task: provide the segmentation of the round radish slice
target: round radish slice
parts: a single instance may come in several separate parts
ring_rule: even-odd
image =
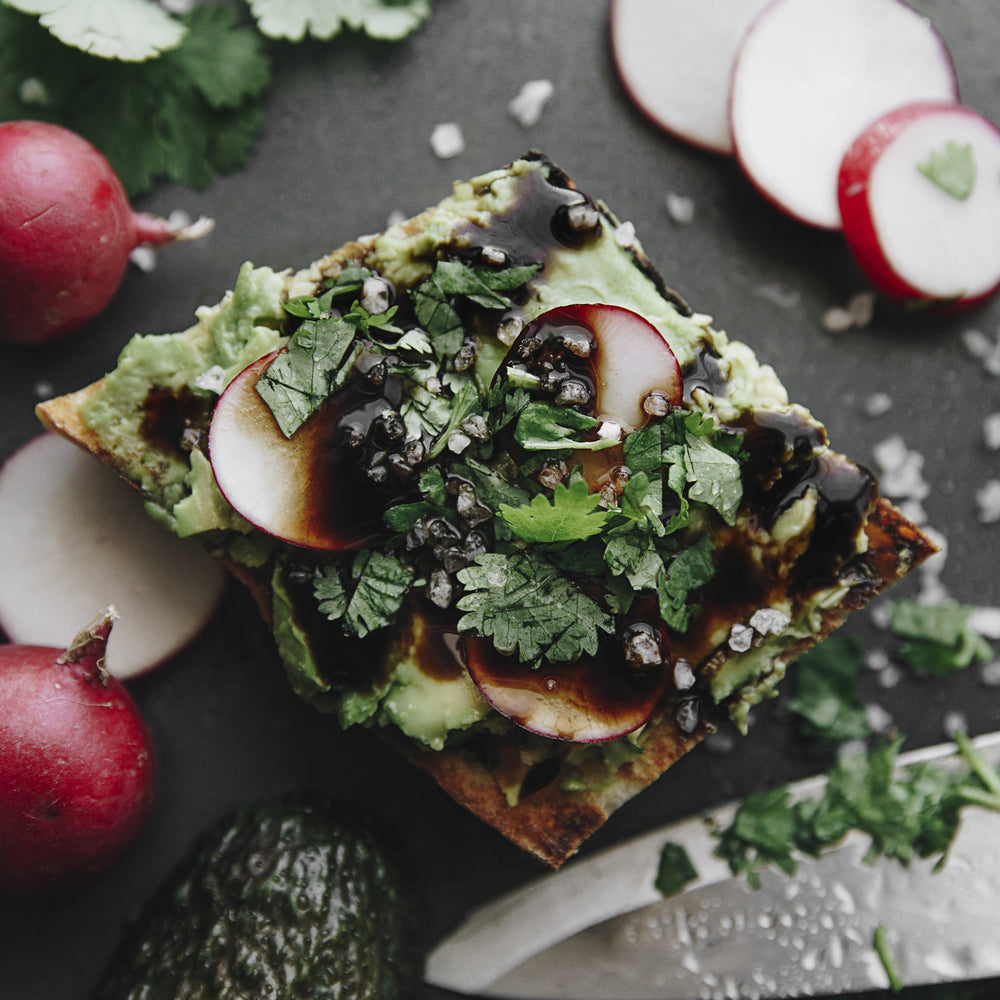
[[[388,400],[374,393],[365,394],[355,383],[324,402],[289,439],[283,434],[266,402],[256,390],[256,382],[279,352],[273,352],[248,365],[224,390],[213,413],[208,436],[209,457],[218,486],[229,504],[245,519],[263,531],[292,545],[327,551],[361,548],[384,533],[381,522],[382,503],[374,501],[362,475],[352,464],[343,440],[343,421],[353,415],[367,428],[383,410],[391,408]]]
[[[100,608],[114,605],[121,617],[108,642],[107,670],[119,679],[145,672],[175,655],[200,633],[215,611],[225,587],[226,572],[195,543],[177,538],[148,517],[138,494],[111,469],[53,432],[38,436],[12,455],[0,470],[0,520],[4,527],[0,542],[0,628],[13,643],[65,647],[77,633],[81,622],[91,620]]]
[[[659,330],[643,317],[627,308],[604,304],[575,304],[555,308],[539,315],[514,341],[497,375],[504,373],[509,364],[521,365],[544,378],[557,405],[574,405],[627,432],[645,424],[657,406],[676,406],[682,402],[683,382],[678,361]]]
[[[728,97],[732,65],[744,33],[766,0],[611,0],[609,25],[613,58],[624,88],[637,107],[659,127],[697,146],[725,155],[733,152],[728,116]]]
[[[596,657],[585,657],[571,663],[544,664],[536,669],[499,654],[491,642],[478,636],[465,639],[465,662],[470,675],[485,700],[497,711],[528,731],[549,738],[585,743],[608,741],[635,731],[649,720],[665,687],[670,643],[662,626],[637,621],[615,636],[604,640]],[[633,643],[632,665],[626,659],[627,643]]]
[[[773,203],[801,221],[831,230],[841,226],[836,184],[840,164],[850,143],[869,123],[897,106],[923,100],[957,101],[958,93],[953,62],[941,38],[928,21],[900,0],[774,0],[753,20],[734,63],[730,95],[730,121],[737,160],[751,181]]]
[[[845,238],[874,285],[889,297],[914,303],[942,302],[957,308],[977,303],[1000,287],[1000,130],[974,110],[960,105],[923,102],[897,109],[870,125],[851,145],[841,165],[838,191]]]

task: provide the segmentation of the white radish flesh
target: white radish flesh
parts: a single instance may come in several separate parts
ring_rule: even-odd
[[[635,105],[659,127],[697,146],[725,155],[733,152],[728,116],[728,98],[732,65],[746,28],[769,0],[612,0],[609,25],[613,58],[623,86]]]
[[[960,105],[923,102],[897,109],[870,125],[849,148],[839,172],[839,199],[845,237],[874,286],[891,298],[918,303],[938,301],[967,307],[1000,288],[1000,130],[976,111]],[[950,166],[958,175],[940,173]]]
[[[752,22],[734,64],[730,97],[730,119],[736,156],[748,177],[765,196],[796,219],[822,228],[835,229],[841,227],[836,185],[840,164],[853,139],[872,121],[897,106],[923,100],[957,101],[958,93],[953,62],[941,38],[928,21],[900,0],[775,0]]]
[[[13,643],[65,647],[73,638],[82,622],[92,618],[96,607],[114,605],[122,616],[109,641],[107,667],[120,680],[155,668],[185,647],[206,625],[221,600],[226,578],[224,570],[195,543],[181,540],[149,518],[138,494],[111,469],[53,432],[33,439],[10,457],[0,471],[0,567],[0,628]]]

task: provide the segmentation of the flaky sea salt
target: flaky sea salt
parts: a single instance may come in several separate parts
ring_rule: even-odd
[[[636,239],[636,231],[633,222],[623,222],[615,229],[614,233],[615,239],[619,246],[627,249],[635,245]]]
[[[992,687],[1000,687],[1000,659],[999,659],[983,665],[980,671],[980,679],[983,684]]]
[[[217,393],[221,393],[224,386],[225,378],[225,371],[220,365],[214,365],[198,376],[194,379],[196,387],[206,391]]]
[[[976,499],[979,520],[983,523],[995,523],[1000,522],[1000,479],[989,479],[976,493]]]
[[[531,127],[538,123],[547,104],[553,96],[555,89],[551,80],[546,79],[530,80],[522,85],[516,96],[508,103],[507,110],[511,117],[524,127]]]
[[[963,342],[970,354],[982,363],[987,372],[994,375],[1000,375],[1000,333],[993,339],[979,329],[970,329],[963,332],[962,337]]]
[[[772,608],[764,608],[756,611],[750,619],[750,627],[762,635],[773,634],[780,634],[790,622],[789,616],[780,610]]]
[[[952,710],[945,713],[942,722],[942,726],[946,737],[952,737],[957,731],[966,734],[968,730],[968,720],[964,713],[956,710]]]
[[[893,402],[890,396],[884,392],[877,392],[868,397],[865,403],[864,408],[866,415],[870,417],[875,417],[883,415],[892,408]]]
[[[985,638],[993,640],[1000,640],[1000,607],[981,606],[976,608],[970,615],[968,621],[969,627]]]
[[[670,219],[677,225],[689,225],[694,221],[696,208],[692,198],[668,190],[664,197],[664,201]]]
[[[465,148],[464,134],[459,123],[447,122],[436,125],[431,134],[430,143],[434,155],[442,159],[452,158],[461,154]]]
[[[984,442],[989,449],[994,450],[1000,450],[1000,411],[987,416],[983,422],[982,429]]]
[[[823,328],[831,332],[844,332],[851,329],[868,327],[874,316],[876,297],[872,291],[864,291],[853,294],[844,306],[835,306],[827,309],[822,318]]]
[[[870,703],[865,706],[865,711],[866,717],[869,727],[873,733],[880,734],[886,732],[892,724],[893,719],[890,713],[883,707],[876,703]]]
[[[881,490],[887,496],[894,499],[924,500],[929,494],[931,489],[923,477],[924,456],[919,452],[908,448],[902,436],[897,434],[885,439],[877,444],[874,449],[874,456],[882,471],[880,478]]]
[[[754,635],[754,630],[746,625],[736,624],[732,626],[728,642],[730,648],[735,652],[743,652],[749,650],[752,646]]]

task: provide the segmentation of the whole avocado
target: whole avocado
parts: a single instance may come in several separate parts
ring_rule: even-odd
[[[250,997],[272,1000],[406,1000],[416,995],[422,975],[422,950],[419,945],[414,906],[400,861],[384,832],[369,819],[350,815],[327,798],[296,796],[244,807],[212,829],[191,855],[151,899],[118,948],[92,1000],[243,1000]]]

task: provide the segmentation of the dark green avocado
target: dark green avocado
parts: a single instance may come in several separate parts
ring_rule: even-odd
[[[324,798],[296,796],[243,808],[214,828],[149,902],[118,949],[92,1000],[404,1000],[415,996],[422,976],[422,953],[416,928],[415,907],[402,865],[384,831]]]

